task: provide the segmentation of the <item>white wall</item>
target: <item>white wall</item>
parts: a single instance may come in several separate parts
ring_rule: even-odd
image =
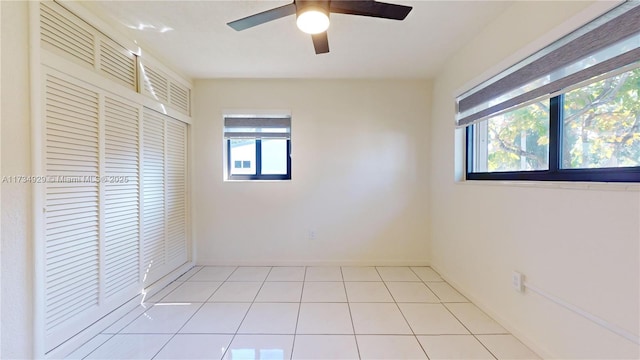
[[[427,228],[424,216],[427,212],[427,127],[430,110],[430,83],[426,81],[358,80],[204,80],[196,82],[193,135],[193,207],[194,237],[197,248],[197,264],[422,264],[426,262]],[[223,112],[230,110],[261,110],[289,110],[292,115],[292,180],[283,182],[223,182]],[[309,229],[317,230],[317,240],[308,240]]]
[[[4,359],[25,358],[32,358],[32,283],[32,239],[30,227],[31,199],[31,186],[27,184],[5,184],[1,184],[1,215],[2,227],[1,231],[2,265],[1,271],[2,299],[0,318],[0,325],[2,329],[2,351],[0,358]],[[31,175],[29,79],[28,20],[28,2],[16,1],[1,1],[2,12],[1,27],[1,48],[2,52],[1,67],[1,129],[1,176]]]
[[[506,183],[489,184],[480,182],[455,183],[454,159],[460,164],[461,147],[454,135],[454,96],[456,92],[514,62],[593,18],[614,3],[608,2],[555,2],[517,2],[461,49],[435,79],[430,144],[431,263],[449,280],[473,300],[544,355],[566,359],[582,358],[603,359],[640,357],[638,346],[530,292],[520,294],[512,290],[510,283],[511,270],[517,270],[525,274],[528,282],[635,334],[639,334],[640,234],[640,193],[636,191],[619,191],[620,187],[603,185],[597,189],[566,188],[562,186],[516,186]]]

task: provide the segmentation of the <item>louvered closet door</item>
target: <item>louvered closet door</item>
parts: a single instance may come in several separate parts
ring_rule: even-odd
[[[143,244],[143,267],[148,273],[145,286],[153,282],[164,271],[165,259],[165,203],[164,190],[165,186],[164,143],[165,133],[163,117],[159,113],[145,108],[143,118],[143,145],[142,149],[143,157],[142,167],[143,181],[143,214],[142,218]]]
[[[135,289],[139,282],[140,272],[139,256],[140,252],[139,237],[139,203],[140,199],[139,188],[139,108],[117,99],[107,96],[105,100],[104,118],[105,122],[104,137],[104,173],[105,177],[104,188],[104,290],[107,299],[122,293],[132,293],[128,289]]]
[[[99,302],[99,227],[100,223],[99,204],[99,185],[95,180],[99,175],[99,97],[97,93],[82,86],[48,74],[45,81],[45,168],[48,181],[45,186],[45,282],[45,319],[48,344],[57,343],[58,339],[65,337],[65,332],[59,329],[74,323],[81,314],[95,310]]]
[[[187,261],[187,252],[186,213],[187,205],[186,201],[187,197],[187,155],[186,151],[187,135],[187,125],[180,121],[170,118],[166,120],[167,127],[166,142],[167,146],[166,159],[166,198],[167,220],[167,258],[170,263],[183,263]]]
[[[143,243],[143,266],[148,273],[145,285],[153,283],[187,261],[186,198],[186,124],[167,116],[145,108],[143,117],[142,176],[143,202],[142,221]]]

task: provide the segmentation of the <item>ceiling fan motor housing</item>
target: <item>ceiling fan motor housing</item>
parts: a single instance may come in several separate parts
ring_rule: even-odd
[[[324,13],[329,17],[330,9],[330,0],[295,0],[294,2],[296,6],[296,16],[298,16],[302,13],[312,10],[320,11]]]

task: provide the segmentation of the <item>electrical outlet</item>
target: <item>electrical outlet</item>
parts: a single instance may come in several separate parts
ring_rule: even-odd
[[[523,285],[524,279],[524,275],[516,271],[512,271],[512,287],[518,292],[523,292],[524,290],[524,283]]]
[[[317,238],[317,231],[314,229],[310,229],[308,232],[308,239],[311,240],[316,240]]]

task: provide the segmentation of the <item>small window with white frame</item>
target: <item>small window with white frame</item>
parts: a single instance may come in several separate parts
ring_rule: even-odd
[[[237,116],[229,115],[224,117],[224,136],[226,151],[226,180],[291,180],[291,116]]]

